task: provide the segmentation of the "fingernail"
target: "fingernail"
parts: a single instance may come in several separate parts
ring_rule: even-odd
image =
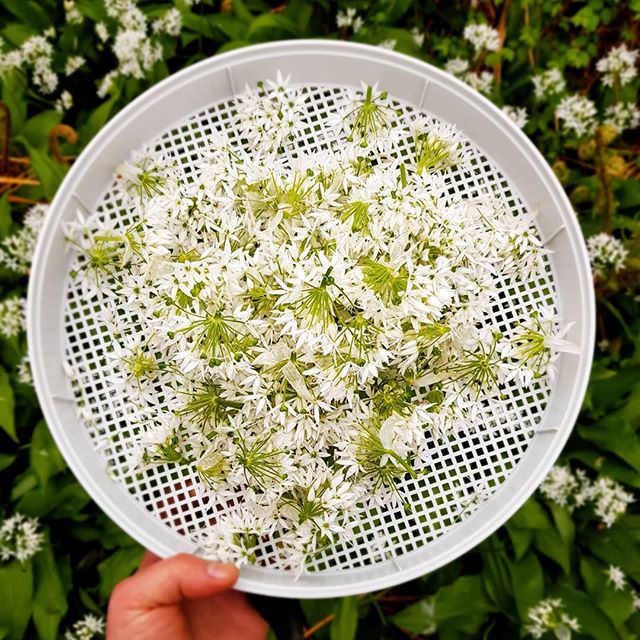
[[[226,581],[231,579],[235,579],[237,575],[237,569],[231,565],[214,562],[209,562],[207,568],[207,573],[212,577],[218,580],[222,580]]]

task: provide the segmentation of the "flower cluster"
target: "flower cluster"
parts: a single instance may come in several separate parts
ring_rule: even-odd
[[[496,51],[500,49],[501,43],[499,35],[497,31],[488,25],[481,23],[471,23],[465,26],[463,35],[464,39],[471,43],[476,53],[480,53],[484,51]]]
[[[555,112],[558,119],[563,121],[565,128],[573,132],[578,137],[583,137],[594,133],[597,123],[597,110],[594,102],[585,96],[575,94],[564,97],[558,105]]]
[[[105,622],[103,618],[95,616],[91,614],[87,614],[81,619],[76,621],[71,628],[67,630],[64,636],[64,640],[93,640],[96,638],[103,637],[105,632]]]
[[[548,99],[553,96],[562,94],[566,89],[566,82],[560,70],[556,68],[551,68],[531,78],[534,85],[534,91],[535,97],[539,100]]]
[[[547,498],[570,511],[583,506],[590,504],[596,514],[608,528],[621,516],[626,512],[628,505],[634,501],[633,496],[624,490],[621,484],[610,478],[604,477],[592,482],[583,470],[577,469],[574,473],[568,465],[555,465],[540,487],[540,492]]]
[[[612,48],[606,56],[598,61],[596,67],[598,71],[603,75],[603,82],[606,86],[613,87],[622,87],[631,81],[637,74],[637,62],[639,54],[638,50],[629,50],[625,43],[613,48]]]
[[[623,268],[628,255],[627,251],[620,240],[610,234],[602,232],[588,238],[587,243],[587,248],[592,269],[594,274],[600,277],[604,277],[611,272],[616,272]]]
[[[19,513],[15,513],[14,515],[4,520],[0,526],[0,560],[7,561],[14,559],[20,562],[24,562],[36,554],[42,547],[44,536],[39,530],[39,521],[35,518],[29,518]]]
[[[356,8],[350,7],[344,11],[338,10],[336,17],[336,24],[339,29],[343,29],[352,28],[353,33],[357,33],[363,26],[363,19],[357,15]]]
[[[23,219],[23,225],[15,232],[0,242],[0,264],[10,270],[20,274],[28,275],[33,254],[39,233],[50,205],[38,204],[28,210]]]
[[[26,322],[26,298],[11,297],[0,301],[0,334],[8,338],[16,336],[20,334],[25,330]]]
[[[529,623],[526,627],[526,631],[532,636],[537,639],[543,637],[547,632],[551,631],[558,640],[569,640],[571,637],[571,631],[579,632],[580,628],[577,619],[571,617],[566,614],[564,610],[564,605],[560,599],[552,598],[541,600],[536,606],[530,608],[527,613]]]
[[[68,235],[78,254],[71,275],[99,300],[105,326],[113,338],[111,387],[134,405],[140,422],[137,449],[128,451],[133,467],[178,463],[196,470],[211,499],[240,494],[244,498],[221,511],[205,545],[212,556],[241,563],[255,561],[260,543],[272,539],[280,551],[283,567],[303,567],[306,560],[326,544],[350,541],[360,513],[376,504],[403,499],[398,481],[415,476],[429,463],[428,436],[441,437],[473,427],[478,408],[500,420],[503,397],[510,385],[532,386],[552,376],[558,351],[574,351],[552,309],[539,305],[498,326],[491,318],[504,280],[530,282],[539,275],[545,254],[529,214],[515,215],[491,192],[470,199],[450,194],[448,170],[470,171],[465,140],[457,130],[421,115],[400,119],[385,91],[369,86],[335,101],[334,114],[322,123],[321,152],[301,153],[300,136],[314,127],[305,110],[306,93],[279,78],[241,96],[237,103],[242,145],[217,131],[201,150],[192,173],[162,155],[145,155],[119,167],[116,174],[124,202],[136,212],[134,223],[122,229],[96,218],[69,226]]]

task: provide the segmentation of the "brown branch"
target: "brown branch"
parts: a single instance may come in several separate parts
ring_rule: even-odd
[[[2,101],[0,101],[0,111],[3,117],[2,136],[3,134],[2,145],[2,155],[0,163],[0,172],[5,175],[8,172],[9,164],[9,146],[11,123],[11,117],[10,112],[6,104]]]
[[[534,53],[530,46],[527,49],[528,60],[531,67],[533,71],[535,71],[536,65]],[[525,25],[529,30],[530,24],[530,19],[529,6],[526,1],[523,8],[524,12],[524,17]]]
[[[41,203],[40,201],[12,194],[8,194],[8,199],[9,203],[20,204],[27,204],[32,205]]]
[[[57,162],[64,163],[68,161],[70,157],[68,156],[62,156],[59,149],[59,139],[64,138],[68,143],[73,144],[77,143],[78,136],[75,130],[68,125],[62,124],[58,124],[53,127],[49,136],[49,144],[51,153]]]
[[[603,140],[602,132],[599,127],[596,131],[596,172],[601,184],[605,199],[605,217],[603,227],[603,231],[610,231],[611,219],[613,215],[615,206],[612,193],[609,182],[609,178],[607,174],[606,163],[604,155],[605,149],[605,144]]]
[[[37,180],[32,178],[27,178],[15,176],[0,176],[0,184],[28,185],[38,186],[41,183]]]
[[[507,20],[507,16],[511,2],[511,0],[505,0],[500,15],[497,28],[500,43],[499,50],[501,50],[506,39],[507,33],[507,29],[506,24]],[[495,83],[499,86],[501,82],[501,76],[502,62],[499,57],[493,68]]]
[[[315,624],[310,628],[304,631],[303,637],[305,640],[312,637],[317,631],[329,624],[333,621],[335,617],[334,613],[327,616]]]

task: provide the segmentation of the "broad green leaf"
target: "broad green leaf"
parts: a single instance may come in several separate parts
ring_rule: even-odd
[[[43,111],[26,121],[20,135],[24,139],[33,147],[44,151],[49,148],[49,140],[52,129],[62,121],[62,113],[58,111]]]
[[[459,577],[453,584],[440,588],[435,597],[435,622],[439,633],[443,636],[462,632],[470,634],[477,633],[489,614],[494,608],[489,601],[483,588],[481,576],[477,575]]]
[[[304,614],[308,628],[312,628],[315,624],[333,614],[337,605],[337,599],[301,599],[300,604]],[[326,626],[320,629],[316,635],[321,640],[329,637],[329,628]]]
[[[551,525],[549,528],[536,530],[534,537],[534,545],[538,550],[549,558],[555,561],[563,570],[565,574],[570,574],[571,547],[560,535],[556,529]]]
[[[358,624],[358,600],[357,596],[348,596],[340,599],[337,604],[335,611],[335,617],[331,623],[330,630],[330,636],[331,640],[354,640]]]
[[[547,514],[541,505],[533,497],[528,500],[524,504],[512,517],[509,522],[515,526],[522,529],[545,529],[552,525]]]
[[[537,557],[534,553],[528,553],[520,561],[512,563],[510,567],[516,604],[519,616],[524,624],[527,620],[527,614],[528,610],[542,600],[544,595],[544,581],[543,572],[539,561]]]
[[[37,517],[49,516],[53,520],[74,519],[81,518],[80,512],[90,500],[89,496],[73,477],[60,475],[50,479],[46,485],[33,487],[24,493],[16,505],[18,510],[26,514]],[[37,480],[34,474],[34,480],[37,486]]]
[[[0,367],[0,428],[4,430],[13,441],[17,442],[17,436],[15,428],[14,405],[14,396],[8,375],[4,368]]]
[[[565,607],[567,614],[577,619],[580,626],[580,631],[584,636],[598,640],[620,640],[619,636],[609,619],[605,615],[597,606],[597,603],[592,600],[588,595],[568,585],[562,585],[555,589],[553,596],[561,598]]]
[[[507,557],[503,545],[498,536],[493,535],[477,547],[482,554],[483,570],[481,575],[485,592],[498,608],[508,615],[513,611],[513,590]]]
[[[121,549],[112,554],[98,565],[98,571],[100,578],[98,592],[101,598],[106,601],[110,595],[114,587],[121,581],[130,575],[137,569],[144,553],[144,549],[139,546],[129,546]]]
[[[589,548],[593,554],[607,564],[612,564],[620,567],[627,576],[633,578],[636,582],[640,582],[640,556],[638,552],[640,529],[635,521],[628,516],[624,516],[610,528],[590,528],[581,533],[581,542]]]
[[[44,194],[48,200],[52,200],[68,169],[67,166],[55,161],[46,153],[32,146],[28,143],[25,143],[31,162],[33,168],[41,183]]]
[[[436,632],[435,613],[435,596],[428,596],[404,609],[390,617],[394,625],[406,632],[418,635],[429,635]]]
[[[5,453],[0,453],[0,471],[2,471],[9,467],[16,459],[18,455]]]
[[[11,123],[11,135],[19,133],[26,119],[27,108],[27,103],[24,96],[27,86],[27,78],[21,71],[14,69],[3,74],[2,79],[2,99],[8,108],[10,113]]]
[[[549,506],[556,528],[562,539],[568,546],[572,546],[575,538],[575,526],[567,509],[550,501]]]
[[[50,477],[66,469],[66,465],[62,456],[58,450],[45,422],[42,419],[36,426],[33,433],[30,449],[30,463],[41,485],[45,485],[48,481]]]
[[[4,239],[9,233],[12,223],[12,219],[10,207],[8,200],[6,192],[0,199],[0,240]]]
[[[108,121],[120,96],[120,92],[117,92],[95,109],[87,120],[78,130],[78,135],[82,145],[86,145]]]
[[[275,40],[284,37],[299,37],[301,34],[297,25],[289,19],[282,15],[269,13],[260,15],[253,19],[249,27],[246,38],[255,41],[264,41]]]
[[[23,23],[30,26],[39,31],[45,31],[51,24],[51,18],[39,3],[34,0],[2,0],[3,7],[13,14]]]
[[[6,635],[7,640],[22,640],[31,616],[31,607],[33,592],[33,574],[31,562],[20,563],[16,561],[0,564],[0,592],[1,596],[0,615],[0,628],[8,629]]]
[[[60,621],[68,609],[66,595],[50,545],[48,540],[42,551],[35,556],[33,560],[35,591],[33,602],[33,618],[40,640],[56,640]]]
[[[512,543],[516,560],[520,560],[526,553],[532,544],[535,530],[531,529],[522,529],[513,525],[510,520],[506,525],[506,529]]]

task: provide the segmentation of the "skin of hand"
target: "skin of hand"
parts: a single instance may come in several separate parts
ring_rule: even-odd
[[[238,570],[234,566],[212,562],[182,553],[163,561],[147,551],[137,572],[117,585],[112,594],[108,607],[106,639],[114,640],[266,640],[269,626],[249,604],[244,594],[231,589],[238,577]]]

